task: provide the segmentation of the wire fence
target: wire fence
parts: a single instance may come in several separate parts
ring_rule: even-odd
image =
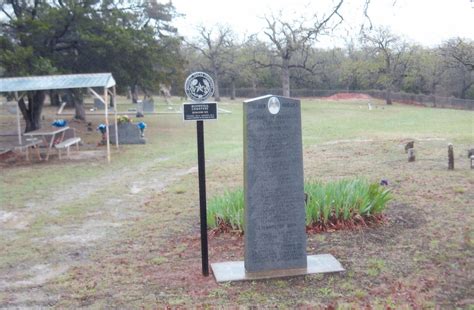
[[[439,108],[449,108],[469,110],[474,110],[474,100],[468,99],[461,99],[453,97],[444,97],[440,96],[416,94],[400,92],[392,92],[391,96],[393,101],[408,104]],[[377,90],[360,90],[356,91],[340,90],[301,89],[300,89],[291,89],[291,97],[311,97],[322,98],[331,96],[342,93],[348,93],[365,94],[377,99],[385,100],[385,91]],[[282,88],[235,88],[235,96],[242,98],[251,98],[269,94],[276,95],[282,95]],[[220,95],[223,97],[231,97],[232,91],[230,88],[220,88]]]
[[[413,94],[401,92],[392,93],[392,100],[398,102],[409,104],[418,104],[423,106],[441,108],[449,108],[469,110],[474,110],[474,100],[466,99],[461,99],[453,97],[444,97],[431,95]],[[385,99],[385,92],[381,91],[369,91],[366,93],[375,98],[380,99]]]

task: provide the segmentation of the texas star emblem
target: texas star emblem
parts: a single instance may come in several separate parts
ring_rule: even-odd
[[[195,72],[188,76],[185,82],[185,91],[187,95],[191,100],[196,101],[204,101],[214,94],[214,83],[211,77],[207,73],[201,72]]]

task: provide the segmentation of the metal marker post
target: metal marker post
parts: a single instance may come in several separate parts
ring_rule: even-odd
[[[185,82],[185,92],[192,102],[183,104],[183,121],[196,121],[197,139],[198,163],[199,190],[200,212],[201,253],[202,259],[202,272],[204,276],[209,276],[208,248],[207,221],[206,191],[205,174],[205,159],[204,136],[204,121],[217,119],[217,103],[205,102],[214,92],[214,83],[212,79],[207,73],[201,72],[196,72],[189,75]]]
[[[209,276],[208,257],[208,246],[207,223],[207,212],[206,193],[205,170],[205,159],[204,136],[204,125],[203,121],[196,121],[197,135],[198,164],[199,188],[200,212],[201,247],[202,263],[202,272],[204,276]]]

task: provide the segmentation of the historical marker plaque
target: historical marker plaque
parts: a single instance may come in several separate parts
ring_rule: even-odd
[[[246,212],[245,217],[245,268],[247,272],[262,272],[285,269],[298,269],[307,268],[305,220],[304,187],[301,123],[300,101],[295,99],[273,96],[265,96],[244,102],[244,179]]]
[[[183,103],[183,119],[186,121],[215,120],[217,119],[218,115],[217,103],[213,102],[201,102],[197,103]]]

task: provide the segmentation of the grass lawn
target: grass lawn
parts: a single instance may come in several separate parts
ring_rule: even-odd
[[[308,235],[308,254],[332,253],[348,271],[341,274],[308,276],[260,281],[217,284],[212,277],[204,278],[201,274],[196,142],[195,123],[184,123],[180,114],[145,115],[147,145],[122,145],[119,150],[112,148],[112,162],[107,166],[103,147],[96,147],[101,134],[87,131],[85,124],[70,122],[85,142],[79,156],[59,161],[56,155],[49,161],[27,163],[20,159],[0,164],[0,307],[115,308],[153,308],[157,306],[201,307],[252,306],[363,308],[461,308],[473,307],[474,233],[474,171],[469,168],[467,149],[474,147],[474,113],[470,111],[425,108],[403,105],[388,106],[372,99],[374,110],[367,110],[367,101],[328,101],[304,99],[302,105],[304,160],[305,178],[326,181],[360,176],[372,181],[387,179],[394,198],[387,209],[388,222],[381,226],[351,231],[340,231]],[[242,186],[242,100],[225,100],[219,106],[233,113],[220,115],[219,120],[205,123],[207,182],[208,198]],[[243,260],[243,238],[236,234],[210,235],[209,246],[211,262]],[[417,161],[408,163],[403,144],[415,139]],[[454,143],[455,171],[447,171],[447,143]],[[45,124],[57,118],[52,107],[45,109]],[[104,119],[92,115],[88,120],[96,127]],[[121,100],[120,111],[131,107]]]

